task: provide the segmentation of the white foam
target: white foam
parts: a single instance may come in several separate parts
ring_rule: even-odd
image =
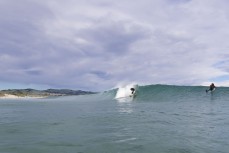
[[[129,89],[134,88],[136,89],[137,85],[133,84],[128,84],[130,85],[127,85],[123,87],[119,87],[116,94],[115,98],[117,99],[118,98],[128,97],[132,95],[132,91]]]
[[[130,138],[119,140],[115,141],[118,143],[123,143],[124,142],[137,140],[137,138],[133,138],[135,137],[131,138]]]

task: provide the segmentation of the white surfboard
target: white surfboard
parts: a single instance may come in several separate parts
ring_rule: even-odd
[[[212,90],[206,90],[207,93],[212,93],[217,89],[215,88]]]

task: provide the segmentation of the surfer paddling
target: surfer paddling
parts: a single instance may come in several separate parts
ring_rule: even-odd
[[[213,82],[209,87],[208,91],[207,89],[206,92],[215,90],[216,87],[215,86]]]

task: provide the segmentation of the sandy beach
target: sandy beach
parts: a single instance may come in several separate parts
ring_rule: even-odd
[[[47,98],[44,96],[25,96],[21,97],[23,96],[18,96],[10,94],[5,94],[2,96],[0,96],[0,99],[14,99],[27,98]]]

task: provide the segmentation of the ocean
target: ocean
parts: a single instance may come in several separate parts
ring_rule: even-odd
[[[223,87],[219,87],[212,93],[205,93],[207,87],[199,86],[180,86],[158,85],[148,85],[146,86],[136,86],[136,97],[117,98],[117,94],[121,89],[114,89],[96,94],[91,95],[71,96],[53,97],[41,99],[0,99],[0,153],[229,153],[229,88]]]

